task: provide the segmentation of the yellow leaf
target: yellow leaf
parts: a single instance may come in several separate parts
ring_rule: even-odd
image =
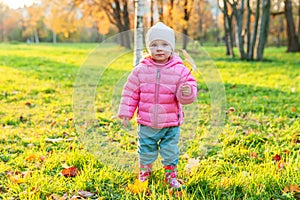
[[[27,177],[21,178],[22,177],[15,175],[17,176],[15,176],[11,174],[7,174],[7,177],[14,183],[18,184],[25,183],[27,181]]]
[[[34,162],[36,160],[37,156],[33,154],[29,156],[24,160]]]
[[[148,185],[148,180],[147,180],[143,182],[142,182],[138,179],[136,179],[134,183],[135,184],[128,184],[128,186],[127,190],[130,191],[135,194],[144,193],[147,191]]]

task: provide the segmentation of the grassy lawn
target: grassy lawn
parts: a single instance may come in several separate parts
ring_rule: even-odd
[[[163,182],[164,173],[159,162],[149,183],[149,193],[132,194],[127,188],[136,178],[136,165],[127,162],[131,155],[135,156],[137,146],[135,130],[127,131],[121,127],[119,121],[115,119],[118,99],[113,95],[119,93],[128,73],[132,67],[132,53],[119,48],[103,45],[95,50],[96,44],[45,44],[35,45],[15,44],[0,44],[0,195],[0,199],[60,199],[88,197],[87,190],[91,193],[89,198],[100,199],[172,199],[181,198],[170,194]],[[183,143],[179,166],[179,177],[184,180],[187,188],[181,199],[300,199],[300,193],[300,65],[299,54],[286,54],[284,48],[266,48],[264,62],[247,62],[229,58],[224,55],[224,47],[205,47],[217,69],[226,91],[226,113],[225,124],[218,138],[218,142],[210,146],[210,151],[204,154],[199,144],[203,135],[208,133],[211,125],[211,98],[205,80],[200,73],[196,73],[199,93],[196,105],[197,111],[191,112],[196,122],[187,122],[184,130],[193,136],[191,141]],[[73,93],[81,83],[80,78],[93,85],[82,95],[91,95],[92,107],[86,111],[94,111],[97,121],[92,125],[93,133],[98,134],[97,140],[89,140],[82,142],[84,127],[79,127],[76,123],[81,116],[80,112],[74,112],[73,102],[82,99]],[[201,65],[204,61],[195,56],[196,64]],[[89,76],[84,75],[88,70]],[[183,130],[182,137],[186,136]]]

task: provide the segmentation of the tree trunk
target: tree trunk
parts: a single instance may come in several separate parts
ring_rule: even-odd
[[[158,7],[159,21],[163,22],[163,0],[158,0]]]
[[[249,49],[248,58],[249,60],[253,60],[254,58],[254,48],[256,44],[257,34],[258,28],[258,24],[260,16],[260,0],[257,0],[257,2],[255,14],[255,19],[252,30],[250,42],[249,46],[250,45]]]
[[[258,40],[257,54],[256,59],[259,60],[263,60],[263,55],[264,49],[267,43],[268,34],[270,17],[270,10],[271,4],[270,0],[263,0],[262,13],[261,21],[260,25],[259,42]]]
[[[154,13],[154,0],[151,0],[150,11],[151,12],[150,15],[150,26],[152,27],[154,24],[153,11]]]
[[[57,42],[57,36],[54,30],[53,33],[53,43],[56,44]]]
[[[244,5],[244,0],[241,0],[241,6],[238,10],[237,6],[237,2],[235,0],[233,4],[232,3],[233,7],[234,13],[236,19],[237,25],[236,23],[237,29],[238,45],[240,56],[240,57],[242,60],[246,59],[246,55],[244,49],[244,42],[243,27],[243,23]]]
[[[232,14],[230,17],[228,14],[228,9],[227,5],[226,0],[223,0],[224,7],[222,11],[224,15],[224,23],[225,37],[226,51],[226,55],[230,55],[233,59],[234,57],[233,45],[232,36]]]
[[[131,49],[130,34],[129,29],[130,31],[130,23],[129,19],[128,6],[127,0],[125,0],[124,3],[123,7],[124,7],[123,13],[124,23],[125,39],[125,45],[124,47],[128,49]]]
[[[296,36],[296,32],[293,18],[292,9],[292,4],[290,0],[285,0],[285,15],[287,27],[288,43],[288,47],[287,52],[298,52],[300,51],[300,47],[297,35]]]
[[[249,59],[250,45],[250,40],[251,36],[250,31],[251,15],[250,0],[247,0],[247,15],[246,24],[246,28],[245,33],[246,31],[247,45],[247,59]]]
[[[230,45],[229,36],[228,31],[229,33],[228,26],[228,19],[225,14],[224,12],[224,25],[223,23],[224,27],[224,32],[225,32],[224,36],[224,40],[226,48],[226,55],[230,55]]]
[[[38,33],[36,28],[34,31],[34,33],[35,43],[39,43],[39,38]]]
[[[170,0],[170,7],[168,11],[168,24],[166,24],[172,28],[173,24],[173,12],[174,4],[174,0]]]
[[[183,28],[183,47],[181,47],[185,50],[187,49],[188,39],[188,35],[187,37],[188,31],[188,29],[187,28]]]
[[[116,26],[120,35],[119,34],[120,45],[125,47],[126,48],[130,49],[131,48],[130,41],[130,32],[129,34],[130,26],[128,10],[128,4],[126,0],[121,2],[123,2],[123,9],[121,9],[120,2],[121,1],[115,0],[112,2],[102,2],[102,7],[106,14],[110,22]]]
[[[188,23],[191,11],[191,9],[188,9],[188,0],[185,0],[184,3],[184,18],[183,33],[183,49],[187,50],[188,38]],[[192,4],[194,1],[195,0],[191,0]]]
[[[300,46],[300,0],[298,2],[298,42]]]
[[[143,41],[143,24],[144,6],[144,1],[142,0],[135,0],[135,20],[134,39],[134,61],[133,65],[135,66],[138,65],[142,57]]]

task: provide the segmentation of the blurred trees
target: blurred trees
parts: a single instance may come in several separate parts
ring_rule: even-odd
[[[224,43],[226,48],[226,54],[235,57],[234,49],[237,45],[240,59],[253,60],[262,60],[264,48],[268,45],[287,45],[287,52],[299,51],[300,29],[300,11],[299,0],[219,0],[215,1],[201,0],[144,0],[145,8],[145,14],[142,21],[144,27],[148,27],[161,20],[175,30],[198,41],[199,45]],[[0,2],[0,41],[7,41],[13,40],[24,41],[28,39],[35,42],[44,41],[50,42],[63,41],[73,41],[96,42],[103,41],[107,35],[112,35],[118,33],[118,39],[121,45],[127,48],[131,48],[132,36],[129,31],[134,28],[135,0],[41,0],[41,3],[20,9],[12,10]],[[187,49],[194,44],[189,44],[188,37],[184,37],[177,42],[182,42],[182,48]]]
[[[38,5],[33,5],[31,6],[26,8],[23,13],[22,26],[22,33],[24,37],[32,37],[32,40],[36,42],[37,43],[39,43],[39,34],[40,36],[43,32],[42,33],[43,25],[42,20],[44,16],[45,13],[43,7],[37,6]]]
[[[256,48],[256,60],[263,60],[263,52],[267,42],[269,25],[270,17],[270,0],[259,0],[255,1],[247,0],[219,0],[219,6],[223,13],[224,17],[224,21],[225,37],[227,49],[227,53],[233,57],[234,57],[233,51],[232,30],[232,21],[234,16],[237,32],[237,41],[239,53],[241,59],[254,60],[254,51]]]
[[[130,28],[129,3],[129,1],[125,0],[73,0],[74,3],[79,7],[80,7],[85,16],[92,16],[96,20],[95,16],[100,15],[103,17],[102,13],[104,12],[106,15],[106,19],[108,19],[110,23],[114,25],[118,29],[118,33],[122,33],[123,34],[119,34],[120,38],[120,44],[126,48],[130,48],[131,46],[131,40],[129,32]],[[101,23],[104,22],[103,20]]]
[[[82,24],[82,20],[80,19],[80,15],[79,11],[75,6],[70,0],[44,0],[42,8],[42,12],[44,13],[44,17],[43,21],[46,25],[52,32],[53,38],[53,43],[56,43],[57,39],[57,34],[58,34],[62,33],[65,38],[69,38],[72,33],[75,33]]]
[[[22,33],[21,29],[20,22],[22,18],[21,13],[16,11],[17,10],[11,10],[5,5],[0,2],[0,40],[2,41],[15,40],[23,36],[20,34]]]

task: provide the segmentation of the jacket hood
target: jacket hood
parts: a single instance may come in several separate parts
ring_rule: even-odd
[[[147,57],[142,60],[141,63],[142,64],[149,65],[147,66],[152,65],[158,67],[172,67],[172,66],[180,64],[183,65],[183,61],[182,60],[177,54],[173,54],[169,61],[165,63],[156,63],[151,57]]]

